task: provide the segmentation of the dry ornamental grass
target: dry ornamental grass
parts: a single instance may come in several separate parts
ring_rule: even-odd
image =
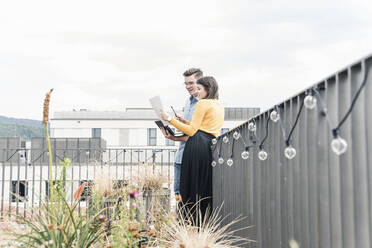
[[[166,174],[154,168],[156,168],[155,166],[147,164],[143,164],[145,165],[141,167],[140,171],[137,176],[134,176],[133,182],[141,191],[144,190],[154,190],[154,191],[162,189],[164,185],[169,183]]]
[[[162,232],[157,241],[161,246],[159,247],[178,248],[182,247],[187,248],[237,248],[244,244],[255,241],[246,238],[239,237],[234,235],[237,231],[248,228],[248,227],[237,230],[231,230],[233,225],[242,220],[244,218],[235,218],[232,222],[222,225],[224,218],[222,217],[220,212],[221,208],[217,208],[210,213],[209,218],[203,218],[199,208],[199,204],[195,204],[194,208],[198,213],[195,220],[192,214],[184,214],[184,208],[180,208],[177,218],[173,218],[169,221],[163,223]],[[199,225],[196,223],[202,223]]]

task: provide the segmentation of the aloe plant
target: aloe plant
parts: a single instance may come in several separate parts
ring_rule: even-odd
[[[57,248],[68,247],[74,247],[78,248],[91,247],[95,244],[102,241],[105,233],[105,216],[102,214],[104,209],[98,211],[92,216],[84,216],[78,213],[77,209],[83,192],[87,184],[83,182],[73,195],[73,202],[69,203],[66,199],[64,187],[54,187],[54,202],[53,206],[46,201],[42,205],[40,212],[31,219],[19,216],[20,220],[27,226],[30,231],[26,233],[12,233],[17,239],[18,247],[53,247]],[[63,177],[63,172],[71,161],[66,158],[62,164],[62,170],[61,177]],[[61,182],[63,180],[57,180]]]

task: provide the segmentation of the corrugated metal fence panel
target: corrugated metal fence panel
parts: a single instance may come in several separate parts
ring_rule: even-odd
[[[258,114],[260,110],[258,109],[260,108],[242,108],[230,107],[226,107],[225,110],[225,121],[230,120],[245,120],[249,118]]]
[[[19,158],[18,151],[20,149],[21,141],[19,137],[15,137],[13,138],[0,138],[0,162],[6,161],[9,162],[18,162]]]
[[[86,160],[99,160],[102,152],[106,149],[106,141],[100,138],[51,138],[51,148],[53,156],[52,158],[54,163],[63,160],[63,158],[70,158],[74,162],[89,162]],[[48,164],[47,144],[45,138],[32,138],[31,147],[31,157],[32,161],[37,162],[44,163]],[[87,151],[90,151],[90,153],[87,157]]]
[[[302,248],[318,247],[349,248],[372,247],[372,130],[372,58],[368,57],[315,85],[321,88],[320,95],[326,106],[328,115],[334,128],[347,112],[357,91],[362,83],[364,73],[368,71],[367,83],[360,95],[350,116],[341,128],[341,136],[348,141],[348,151],[340,156],[335,155],[331,149],[332,134],[325,117],[322,113],[319,101],[314,110],[303,109],[292,137],[292,144],[298,154],[291,161],[284,157],[285,142],[279,123],[269,122],[269,134],[263,148],[270,154],[266,162],[258,159],[258,145],[264,136],[266,123],[272,109],[255,117],[257,128],[256,135],[258,143],[250,149],[250,159],[242,160],[240,154],[245,149],[242,141],[235,141],[233,154],[234,162],[232,167],[227,166],[226,162],[232,151],[233,132],[238,129],[247,144],[251,144],[247,122],[226,134],[231,142],[223,144],[220,136],[213,156],[217,160],[219,147],[222,143],[221,153],[225,161],[223,165],[217,165],[213,170],[213,187],[214,207],[219,206],[223,203],[221,214],[228,216],[226,223],[241,215],[247,218],[234,226],[238,228],[251,227],[240,231],[238,235],[257,240],[245,247],[289,247],[290,240],[296,240]],[[280,104],[279,110],[286,136],[294,123],[305,95],[305,91]]]

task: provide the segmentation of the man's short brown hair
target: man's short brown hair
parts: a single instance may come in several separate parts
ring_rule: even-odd
[[[187,76],[195,75],[196,79],[200,79],[199,78],[203,77],[203,71],[202,73],[201,69],[197,68],[191,68],[187,70],[183,73],[184,78],[185,77],[189,77]]]

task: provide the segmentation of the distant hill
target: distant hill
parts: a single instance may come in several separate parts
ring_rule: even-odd
[[[40,127],[42,128],[43,126],[42,121],[27,119],[21,119],[8,117],[2,116],[0,116],[0,123],[9,124],[16,124],[29,126]]]
[[[28,140],[32,138],[33,137],[44,137],[44,131],[42,122],[40,121],[28,119],[23,119],[11,118],[3,116],[0,116],[0,137],[20,137],[24,140]]]

